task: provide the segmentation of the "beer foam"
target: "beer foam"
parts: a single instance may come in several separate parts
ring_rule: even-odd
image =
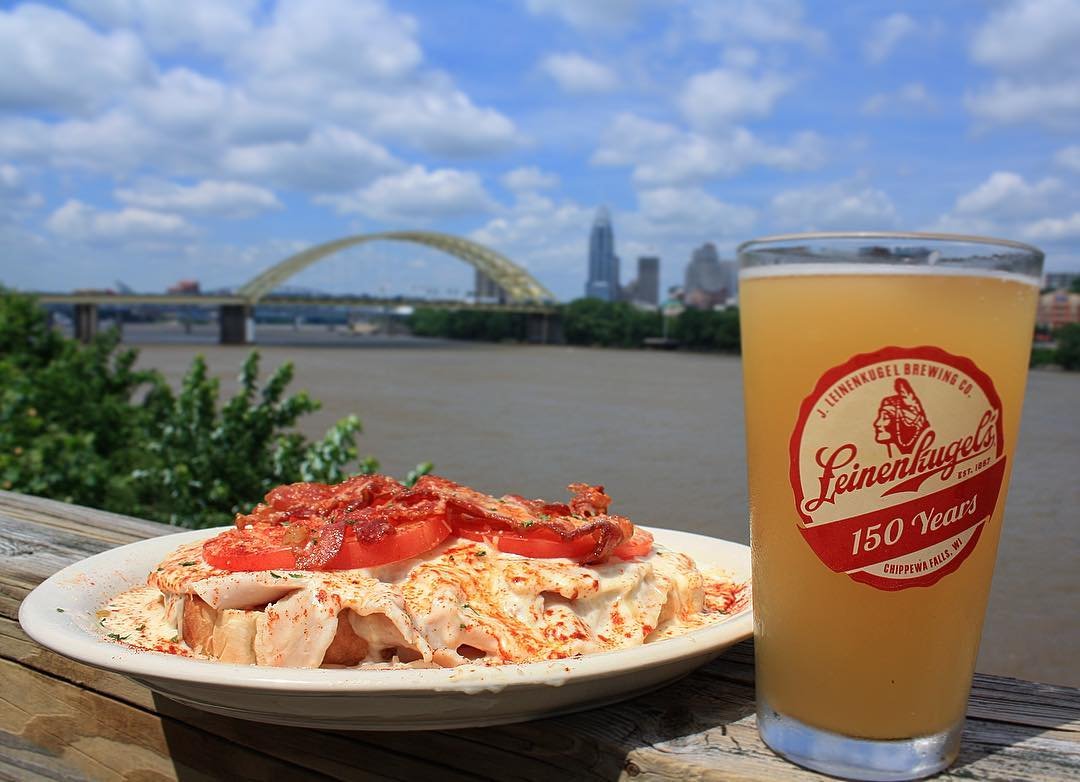
[[[740,281],[759,278],[780,277],[829,276],[847,275],[852,276],[946,276],[980,277],[1007,282],[1021,283],[1037,288],[1041,285],[1040,279],[1025,274],[1000,270],[940,265],[898,265],[882,263],[850,263],[841,261],[834,263],[788,263],[757,266],[741,269],[739,273]]]

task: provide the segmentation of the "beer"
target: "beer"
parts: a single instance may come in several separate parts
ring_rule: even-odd
[[[994,563],[1019,423],[1033,330],[1038,281],[1024,274],[850,261],[836,264],[790,263],[744,268],[740,280],[759,722],[787,717],[809,728],[860,740],[891,741],[950,733],[955,746],[964,715]],[[844,765],[845,775],[859,776],[857,766]],[[796,760],[826,770],[838,767]]]

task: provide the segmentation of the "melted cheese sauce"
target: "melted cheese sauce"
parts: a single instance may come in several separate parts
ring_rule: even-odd
[[[295,571],[232,572],[217,570],[203,561],[200,543],[180,547],[149,576],[148,583],[117,596],[98,613],[108,638],[138,648],[232,662],[285,667],[434,667],[468,663],[490,665],[566,658],[634,646],[679,635],[722,620],[747,604],[750,588],[721,572],[700,573],[688,556],[658,546],[647,558],[585,566],[566,560],[526,558],[500,552],[482,543],[456,540],[415,559],[374,568],[329,572]]]

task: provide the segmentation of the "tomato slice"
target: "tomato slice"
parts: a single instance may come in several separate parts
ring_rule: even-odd
[[[501,529],[493,529],[490,525],[471,523],[461,523],[457,529],[457,534],[461,537],[477,542],[484,542],[503,552],[536,558],[567,558],[579,561],[593,552],[597,544],[597,536],[595,532],[572,540],[564,540],[545,528],[532,532],[520,532]]]
[[[246,529],[230,529],[206,541],[203,545],[203,555],[207,563],[218,569],[233,571],[258,571],[294,568],[296,558],[293,547],[298,543],[297,532],[306,538],[306,531],[283,526],[266,526]]]
[[[435,547],[450,535],[451,528],[443,517],[432,515],[396,524],[378,521],[357,525],[333,524],[311,529],[298,525],[288,526],[262,526],[228,530],[205,542],[203,546],[204,559],[213,567],[231,571],[257,571],[303,569],[320,570],[337,570],[377,566],[417,556]],[[338,532],[341,542],[336,551],[319,554],[313,551],[325,542],[331,532]],[[312,559],[320,564],[304,567],[304,559]],[[340,529],[330,528],[344,526],[344,535]]]
[[[332,570],[373,567],[403,560],[425,553],[445,540],[451,533],[450,525],[442,517],[431,517],[398,525],[387,524],[378,530],[379,534],[371,536],[371,540],[361,540],[358,535],[347,532],[341,549],[335,557],[325,564],[323,569]]]
[[[630,539],[615,547],[612,554],[620,559],[627,560],[648,555],[652,549],[654,540],[654,536],[649,532],[639,527],[635,526],[633,535]]]

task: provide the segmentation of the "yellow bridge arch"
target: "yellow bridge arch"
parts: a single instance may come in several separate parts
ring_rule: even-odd
[[[265,270],[240,288],[238,293],[253,304],[294,275],[329,255],[356,245],[383,240],[407,242],[427,246],[449,254],[469,264],[484,274],[504,290],[511,303],[534,303],[555,301],[555,295],[536,280],[532,275],[503,255],[480,244],[452,235],[427,231],[393,231],[351,236],[317,245],[295,254]]]

